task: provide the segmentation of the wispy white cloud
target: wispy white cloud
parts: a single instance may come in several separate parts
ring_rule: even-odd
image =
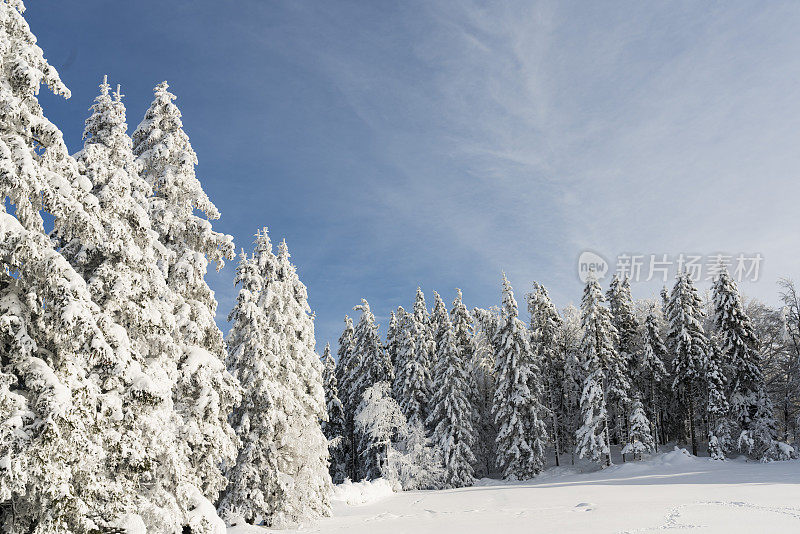
[[[796,273],[800,258],[795,218],[800,190],[800,106],[795,87],[800,74],[799,4],[635,2],[596,3],[458,1],[395,4],[294,2],[285,4],[276,22],[265,31],[257,24],[242,23],[251,40],[303,71],[305,79],[329,92],[316,109],[339,106],[352,121],[338,129],[323,123],[324,131],[347,137],[359,131],[358,141],[331,157],[338,181],[302,193],[329,195],[322,227],[301,253],[301,272],[308,272],[311,297],[321,303],[317,322],[327,335],[341,327],[340,317],[365,295],[381,316],[399,304],[410,304],[417,283],[428,291],[462,286],[469,304],[488,305],[497,300],[500,269],[505,270],[521,295],[534,278],[546,284],[561,305],[581,297],[575,262],[582,249],[597,250],[612,260],[620,253],[759,252],[765,256],[762,282],[744,286],[749,294],[774,302],[776,277]],[[634,285],[636,296],[651,296],[659,284]],[[313,130],[314,123],[296,126]]]
[[[800,108],[793,89],[800,70],[795,29],[800,17],[797,4],[715,6],[699,4],[616,4],[602,8],[584,3],[514,2],[490,3],[419,3],[393,15],[391,27],[381,24],[316,52],[319,63],[358,116],[373,130],[382,159],[398,170],[401,180],[368,182],[382,213],[404,223],[382,235],[390,242],[408,231],[447,249],[453,258],[471,257],[475,268],[469,275],[493,284],[501,267],[523,284],[533,277],[555,285],[560,297],[575,293],[574,260],[582,248],[599,249],[612,258],[625,251],[665,253],[731,251],[764,253],[767,282],[748,289],[762,297],[774,299],[774,278],[797,268],[800,247],[790,245],[797,235],[792,221],[800,188],[796,175],[800,166]]]

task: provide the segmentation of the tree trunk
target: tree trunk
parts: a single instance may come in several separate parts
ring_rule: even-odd
[[[652,430],[654,442],[656,450],[655,452],[658,452],[659,436],[659,430],[658,417],[659,417],[656,400],[655,387],[655,382],[651,379],[651,399],[652,421]]]
[[[630,436],[630,423],[627,413],[624,417],[625,429],[625,437],[623,441],[619,444],[623,447],[626,445]],[[626,461],[625,454],[622,454],[622,460],[624,464]],[[623,407],[623,411],[626,411]],[[635,454],[634,459],[635,461]]]
[[[559,434],[556,415],[555,410],[555,401],[554,403],[552,388],[550,388],[550,402],[552,419],[553,433],[555,453],[555,465],[560,467],[560,453]]]
[[[348,469],[351,479],[351,481],[356,482],[358,481],[358,470],[357,447],[355,439],[355,431],[353,426],[351,425],[349,429],[350,449],[350,466],[349,464]]]
[[[783,405],[784,411],[784,441],[788,442],[789,438],[789,400],[787,396],[784,401],[784,407]]]
[[[698,454],[698,447],[697,438],[695,430],[694,403],[693,395],[689,394],[689,414],[688,412],[689,419],[690,435],[692,447],[692,454],[697,457]]]
[[[604,429],[607,447],[608,447],[608,451],[606,455],[606,466],[611,466],[610,437],[609,429],[608,424],[608,416],[606,416],[605,421],[605,427]],[[605,403],[605,394],[603,394],[603,403]]]

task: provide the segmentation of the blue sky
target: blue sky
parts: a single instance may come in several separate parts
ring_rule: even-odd
[[[745,293],[775,303],[778,276],[800,276],[800,239],[797,215],[800,187],[800,2],[460,2],[156,1],[121,2],[29,0],[27,18],[46,55],[73,93],[67,102],[42,93],[46,115],[61,128],[72,151],[80,147],[83,122],[103,74],[122,86],[132,132],[149,104],[155,83],[168,79],[199,159],[198,176],[223,215],[215,228],[234,235],[238,248],[250,249],[255,229],[267,225],[274,241],[286,239],[317,316],[318,345],[336,341],[345,315],[365,296],[384,325],[390,309],[410,305],[419,284],[432,304],[432,290],[438,290],[449,304],[460,286],[468,306],[489,306],[499,301],[500,273],[505,269],[520,298],[534,279],[546,284],[559,307],[581,298],[576,259],[583,250],[597,251],[613,265],[619,254],[762,254],[759,281],[742,283]],[[234,301],[233,264],[209,278],[220,302],[221,322]],[[655,281],[633,283],[634,297],[650,297],[661,285]]]

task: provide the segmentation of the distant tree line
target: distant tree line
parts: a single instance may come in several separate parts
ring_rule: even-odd
[[[544,286],[536,282],[526,299],[530,322],[523,324],[511,285],[503,276],[500,307],[467,310],[460,289],[449,311],[437,292],[431,314],[419,288],[411,312],[401,307],[392,312],[383,344],[367,301],[354,308],[362,313],[356,328],[347,316],[336,362],[326,346],[324,378],[329,419],[323,426],[331,452],[331,475],[334,482],[390,477],[403,489],[470,486],[477,477],[496,475],[511,479],[528,479],[540,473],[551,454],[553,464],[582,458],[609,466],[614,445],[625,460],[637,460],[655,451],[658,444],[686,443],[695,455],[702,453],[721,460],[730,455],[743,454],[760,461],[793,458],[798,429],[800,338],[797,295],[792,281],[780,280],[781,310],[753,301],[745,303],[729,273],[721,267],[708,299],[701,299],[688,273],[680,272],[670,293],[664,289],[660,300],[633,301],[628,278],[613,277],[605,294],[594,277],[587,281],[579,310],[570,305],[559,313]]]

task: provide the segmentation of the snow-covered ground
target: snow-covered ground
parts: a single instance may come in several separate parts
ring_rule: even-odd
[[[631,462],[590,473],[581,473],[574,467],[550,468],[533,481],[509,483],[485,479],[473,487],[453,490],[390,493],[384,485],[355,484],[347,488],[338,487],[334,507],[334,516],[302,531],[319,533],[388,534],[559,533],[651,532],[667,529],[673,532],[732,533],[800,533],[800,461],[779,462],[764,464],[735,460],[715,462],[707,458],[695,458],[679,449],[641,462]],[[265,533],[264,529],[253,527],[229,528],[229,534]]]

